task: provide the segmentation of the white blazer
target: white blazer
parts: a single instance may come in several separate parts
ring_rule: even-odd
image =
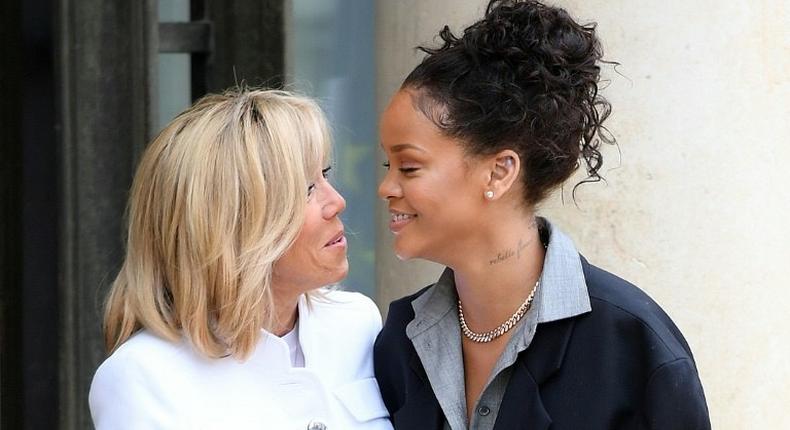
[[[186,341],[171,343],[143,330],[122,344],[98,369],[92,382],[89,399],[93,422],[97,429],[232,429],[337,430],[392,430],[374,375],[372,360],[373,342],[381,327],[380,313],[371,300],[357,292],[325,291],[328,301],[312,300],[309,307],[304,297],[299,300],[298,334],[305,361],[305,368],[291,368],[289,349],[285,341],[264,331],[259,345],[247,361],[241,362],[233,358],[207,359],[197,354]]]

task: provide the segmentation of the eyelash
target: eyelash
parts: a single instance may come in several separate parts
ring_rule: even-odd
[[[398,170],[403,173],[411,173],[415,172],[420,169],[418,168],[415,167],[411,168],[399,168]],[[390,162],[385,162],[381,165],[385,168],[389,170],[390,166]]]
[[[322,176],[324,179],[328,179],[332,166],[328,166],[321,171]],[[314,191],[316,187],[316,183],[313,183],[308,186],[307,196],[310,197]]]

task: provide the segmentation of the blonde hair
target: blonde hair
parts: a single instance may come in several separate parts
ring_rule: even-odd
[[[123,266],[113,283],[107,300],[104,319],[105,340],[108,351],[112,352],[137,331],[144,328],[163,338],[174,341],[185,337],[199,353],[212,358],[230,355],[244,359],[254,350],[262,328],[271,328],[274,320],[271,278],[273,264],[291,246],[301,228],[307,199],[307,188],[329,156],[330,137],[323,113],[313,100],[284,91],[238,89],[222,94],[205,96],[167,125],[144,152],[133,182],[127,210],[128,222],[127,250]]]

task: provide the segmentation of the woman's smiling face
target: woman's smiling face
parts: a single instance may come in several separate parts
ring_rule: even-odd
[[[477,164],[472,157],[466,156],[461,143],[455,138],[444,136],[436,125],[413,105],[413,90],[403,89],[395,94],[381,118],[380,129],[381,144],[389,164],[388,170],[378,189],[379,196],[388,201],[390,216],[389,228],[395,235],[394,251],[401,259],[422,258],[445,264],[464,251],[457,246],[464,238],[474,235],[475,224],[482,221],[480,217],[484,202],[486,176],[482,169],[476,168]]]

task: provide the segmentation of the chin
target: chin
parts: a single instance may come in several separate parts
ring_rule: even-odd
[[[412,254],[412,253],[404,251],[400,251],[396,248],[394,251],[396,257],[401,261],[408,261],[419,257]]]
[[[406,261],[411,260],[416,258],[420,258],[419,252],[412,246],[407,243],[402,243],[405,241],[399,240],[401,238],[396,238],[395,242],[393,246],[393,250],[397,258],[402,261]]]
[[[349,270],[349,265],[347,259],[344,259],[343,264],[339,267],[337,272],[332,281],[327,284],[335,284],[340,282],[346,278],[348,274]]]
[[[447,266],[447,261],[439,251],[438,243],[434,241],[408,241],[401,237],[396,237],[393,247],[393,252],[399,260],[404,261],[419,259]]]

